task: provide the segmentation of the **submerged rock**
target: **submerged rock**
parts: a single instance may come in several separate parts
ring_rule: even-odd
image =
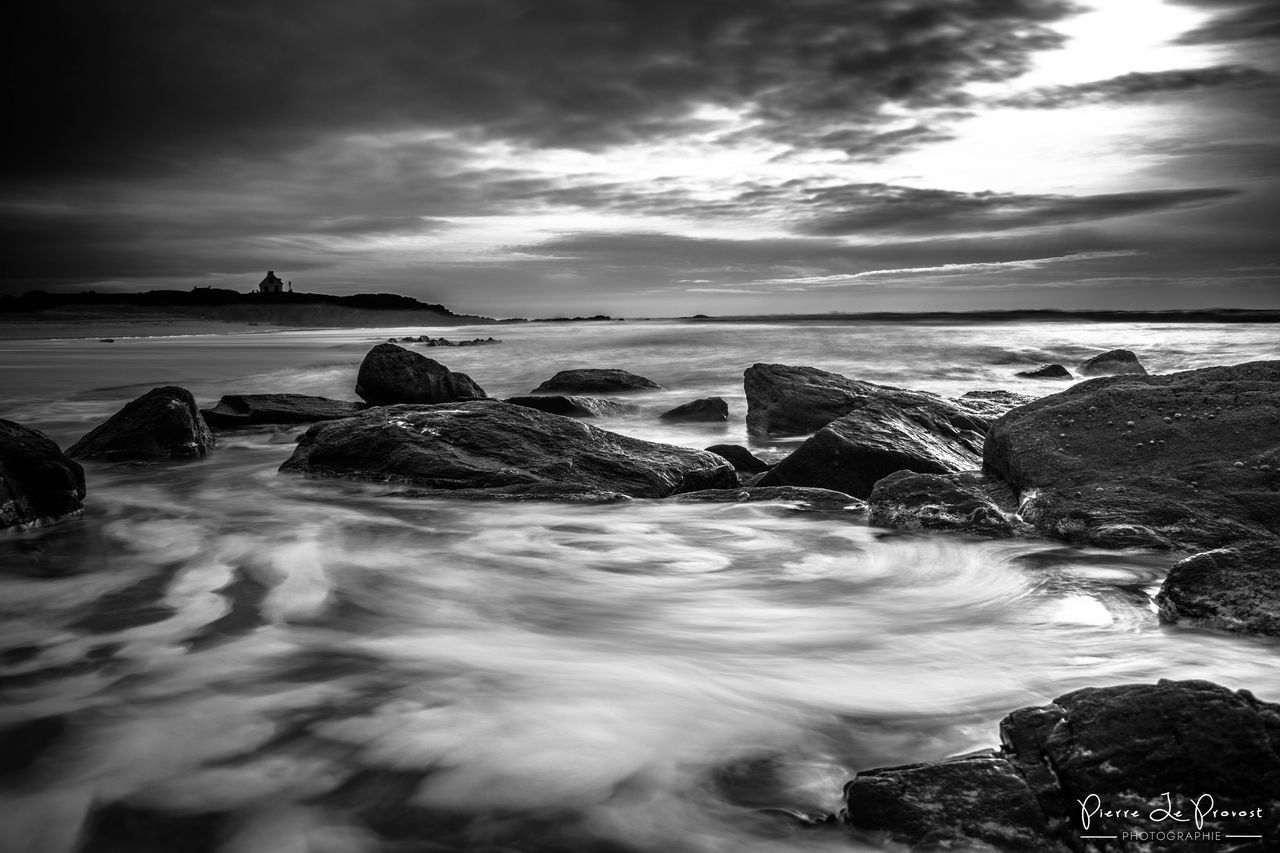
[[[1023,371],[1015,373],[1015,376],[1027,378],[1059,378],[1068,379],[1072,378],[1071,372],[1061,365],[1056,363],[1045,365],[1035,370]]]
[[[203,457],[209,453],[216,441],[198,409],[190,392],[178,386],[163,386],[151,390],[127,404],[110,418],[80,439],[67,452],[70,457],[114,461],[189,459]]]
[[[984,433],[989,426],[992,398],[969,400],[950,400],[939,395],[854,380],[812,367],[757,363],[743,372],[748,408],[746,418],[748,430],[757,434],[800,435],[813,432],[850,413],[876,402],[887,403],[902,409],[921,409],[929,412],[931,417],[947,420],[956,429]]]
[[[870,525],[911,530],[945,531],[996,537],[1010,537],[1016,530],[997,505],[982,489],[979,478],[966,474],[952,475],[920,474],[905,470],[893,473],[875,483],[868,501]]]
[[[1161,616],[1168,622],[1248,634],[1280,636],[1280,541],[1263,541],[1200,553],[1179,562],[1169,572],[1155,601]]]
[[[636,412],[636,406],[600,398],[570,395],[541,395],[539,396],[523,396],[507,398],[505,402],[563,416],[585,418],[614,416]]]
[[[224,395],[216,406],[200,411],[207,423],[216,428],[230,428],[262,424],[294,424],[351,417],[366,408],[365,404],[319,397],[293,394],[244,394],[240,395]]]
[[[1010,484],[1021,502],[1020,515],[1045,536],[1102,547],[1216,548],[1234,541],[1275,537],[1280,528],[1280,362],[1270,361],[1195,370],[1157,376],[1113,376],[1086,381],[1013,410],[993,424],[982,453],[986,473]]]
[[[862,511],[866,508],[864,502],[848,494],[827,489],[784,486],[746,486],[735,488],[726,488],[696,491],[674,496],[671,500],[678,502],[707,502],[730,503],[763,502],[786,502],[799,504],[808,509],[828,511],[846,510]]]
[[[659,416],[661,420],[689,422],[723,422],[729,419],[727,402],[723,398],[717,397],[710,397],[695,400],[678,406],[663,413]]]
[[[1035,396],[1002,390],[974,390],[963,394],[956,400],[964,409],[991,421],[1005,414],[1009,411],[1037,399]]]
[[[1082,835],[1115,836],[1129,832],[1138,851],[1186,851],[1199,849],[1204,842],[1177,837],[1177,830],[1257,836],[1249,850],[1270,850],[1280,843],[1280,707],[1205,681],[1162,681],[1073,691],[1046,706],[1018,709],[1001,721],[1001,751],[929,763],[861,772],[846,787],[845,823],[863,831],[882,831],[894,840],[917,849],[983,844],[1000,851],[1093,849]],[[1179,822],[1163,817],[1162,808],[1180,812]],[[1140,845],[1132,833],[1149,833]]]
[[[303,435],[291,458],[280,469],[314,476],[352,478],[444,490],[481,489],[554,485],[571,492],[594,490],[655,499],[679,492],[736,486],[737,476],[729,462],[711,453],[639,440],[602,430],[579,421],[497,401],[477,400],[449,405],[384,407],[370,410],[356,417],[314,425]]]
[[[0,529],[46,523],[81,511],[86,491],[83,467],[63,454],[58,445],[41,432],[8,420],[0,419]]]
[[[576,394],[621,393],[651,390],[663,390],[662,386],[644,377],[619,369],[573,369],[560,371],[533,390],[531,394]]]
[[[772,467],[772,463],[760,458],[741,445],[718,444],[705,448],[709,452],[714,453],[728,460],[738,472],[752,474],[765,472]]]
[[[915,406],[903,407],[887,400],[868,403],[822,428],[759,479],[758,485],[785,485],[827,488],[864,498],[868,497],[877,481],[899,470],[939,474],[979,468],[982,433],[963,426],[977,425],[965,418],[953,418],[953,411],[929,401]]]
[[[1078,370],[1083,376],[1096,376],[1126,374],[1148,375],[1146,369],[1142,366],[1134,352],[1123,349],[1116,349],[1092,357],[1079,365]]]
[[[452,371],[434,360],[390,343],[382,343],[372,348],[360,364],[355,393],[370,404],[377,406],[405,403],[443,403],[486,397],[485,391],[466,374]]]

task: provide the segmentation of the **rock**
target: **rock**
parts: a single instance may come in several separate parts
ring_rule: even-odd
[[[105,422],[86,434],[66,452],[70,457],[114,461],[181,459],[199,458],[207,455],[215,444],[215,439],[197,408],[193,396],[184,388],[173,386],[155,388],[129,403]]]
[[[845,788],[844,823],[863,831],[878,830],[915,849],[963,849],[982,844],[1001,851],[1102,849],[1081,836],[1127,836],[1131,842],[1115,848],[1136,851],[1197,851],[1206,841],[1177,836],[1190,831],[1258,837],[1238,850],[1273,850],[1280,840],[1280,707],[1205,681],[1162,681],[1073,691],[1046,706],[1022,708],[1006,716],[1000,726],[1001,750],[935,762],[860,772]]]
[[[846,805],[843,820],[858,829],[885,832],[893,840],[916,848],[941,849],[970,849],[975,845],[988,845],[1002,851],[1024,851],[1028,853],[1067,852],[1066,846],[1052,838],[1049,822],[1025,779],[1005,757],[990,751],[944,761],[860,772],[845,788]]]
[[[1008,537],[1014,535],[1015,529],[996,504],[982,490],[976,478],[959,475],[921,474],[903,470],[893,473],[875,483],[869,498],[869,525],[912,530],[945,531],[995,537]]]
[[[1146,369],[1142,366],[1134,352],[1123,349],[1116,349],[1095,356],[1079,364],[1078,371],[1085,376],[1096,376],[1126,374],[1147,375]]]
[[[763,473],[772,467],[770,463],[758,457],[746,448],[739,445],[719,444],[704,448],[709,452],[714,453],[728,460],[739,473]]]
[[[950,417],[950,410],[931,402],[907,408],[883,400],[866,404],[822,428],[761,478],[758,485],[791,485],[833,489],[866,499],[877,481],[899,470],[939,474],[979,468],[982,434],[971,429],[958,429]]]
[[[1000,725],[1006,752],[1026,777],[1046,780],[1040,796],[1051,796],[1054,787],[1072,826],[1063,833],[1082,834],[1082,810],[1092,794],[1105,810],[1137,812],[1135,818],[1091,816],[1089,831],[1095,834],[1173,829],[1175,821],[1152,822],[1151,812],[1164,806],[1183,810],[1184,827],[1201,829],[1192,822],[1195,800],[1208,793],[1215,811],[1251,812],[1259,808],[1267,818],[1203,814],[1203,830],[1264,835],[1256,850],[1274,849],[1280,838],[1276,809],[1280,804],[1280,705],[1261,702],[1245,691],[1235,692],[1206,681],[1161,681],[1156,684],[1135,684],[1077,690],[1056,699],[1051,706],[1012,713]],[[1154,844],[1150,850],[1191,850],[1195,844]]]
[[[359,369],[355,393],[372,405],[390,405],[400,403],[443,403],[487,397],[483,389],[466,374],[454,372],[434,360],[390,343],[383,343],[373,347],[365,357]]]
[[[733,503],[756,502],[785,502],[799,504],[808,510],[837,511],[841,510],[862,511],[866,508],[864,502],[847,494],[827,489],[780,486],[767,487],[753,486],[694,491],[674,496],[670,499],[677,502],[710,502]]]
[[[985,473],[1010,484],[1021,503],[1020,516],[1045,536],[1102,547],[1133,546],[1197,550],[1280,535],[1280,429],[1280,360],[1203,369],[1156,376],[1117,376],[1089,380],[1011,411],[995,422],[986,439],[983,455]]]
[[[678,406],[663,413],[659,416],[661,420],[670,421],[695,422],[723,422],[729,419],[727,402],[719,397],[710,397],[695,400]]]
[[[1170,570],[1156,599],[1160,615],[1165,621],[1233,632],[1280,637],[1280,541],[1262,541],[1197,554],[1181,561]]]
[[[523,396],[507,398],[505,402],[563,416],[585,418],[614,416],[628,414],[636,411],[636,407],[631,405],[600,398],[564,395],[543,395],[541,396]]]
[[[1068,379],[1073,378],[1072,375],[1066,368],[1059,364],[1048,364],[1034,370],[1017,372],[1014,376],[1029,378],[1059,378]]]
[[[853,380],[817,368],[757,363],[743,373],[748,406],[746,420],[749,431],[756,434],[800,435],[818,430],[835,420],[874,402],[887,402],[902,408],[926,408],[952,421],[955,428],[985,433],[991,418],[982,411],[990,407],[990,401],[949,400],[938,395]]]
[[[663,387],[648,379],[621,369],[574,369],[560,371],[533,390],[531,394],[575,394],[620,393],[653,390],[663,390]]]
[[[47,523],[81,511],[86,492],[84,472],[80,465],[63,454],[58,445],[41,432],[8,420],[0,419],[0,529]]]
[[[361,403],[333,400],[328,398],[293,394],[245,394],[241,395],[224,395],[216,406],[201,411],[208,425],[219,429],[262,424],[293,424],[338,419],[352,416],[367,407]]]
[[[441,490],[484,489],[555,484],[569,491],[597,490],[619,493],[633,497],[660,498],[679,492],[736,486],[738,477],[727,461],[707,452],[659,444],[619,435],[567,418],[489,399],[428,406],[394,406],[372,409],[353,418],[317,424],[304,433],[293,454],[279,469],[315,476],[381,481]]]

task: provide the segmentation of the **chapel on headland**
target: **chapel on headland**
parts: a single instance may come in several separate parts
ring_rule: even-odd
[[[284,292],[284,287],[285,283],[279,277],[275,275],[274,271],[269,270],[264,278],[259,285],[259,293],[276,294]],[[291,281],[289,284],[289,291],[292,292]]]

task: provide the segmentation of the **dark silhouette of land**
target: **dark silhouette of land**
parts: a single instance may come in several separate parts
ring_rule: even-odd
[[[1095,310],[1021,309],[990,311],[948,312],[885,312],[720,316],[695,315],[681,319],[697,322],[820,322],[829,323],[852,322],[920,322],[926,323],[1023,322],[1150,322],[1175,323],[1280,323],[1280,310],[1207,308],[1190,310]]]

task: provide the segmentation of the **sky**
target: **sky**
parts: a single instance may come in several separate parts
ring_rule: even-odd
[[[1280,3],[1271,0],[363,0],[206,0],[16,0],[6,7],[6,113],[13,122],[0,143],[1,292],[180,289],[209,285],[248,291],[272,268],[300,292],[401,292],[460,312],[497,316],[655,316],[927,310],[1280,307]]]

